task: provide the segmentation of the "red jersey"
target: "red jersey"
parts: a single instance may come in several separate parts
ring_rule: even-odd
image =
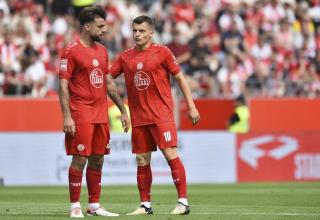
[[[70,104],[70,108],[73,120],[77,123],[108,123],[107,102],[106,73],[108,75],[108,56],[107,49],[99,43],[95,43],[92,47],[86,47],[79,41],[77,41],[65,48],[61,56],[59,71],[59,78],[69,80]]]
[[[115,78],[123,72],[125,77],[129,108],[133,127],[138,126],[163,122],[174,122],[173,111],[173,102],[171,93],[170,78],[170,74],[174,75],[180,72],[180,68],[176,61],[172,53],[167,47],[156,44],[151,44],[147,49],[140,51],[133,48],[127,50],[120,54],[120,55],[113,64],[110,70],[110,74]]]

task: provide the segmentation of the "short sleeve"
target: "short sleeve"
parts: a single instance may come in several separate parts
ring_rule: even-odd
[[[109,72],[113,78],[117,78],[120,74],[122,74],[123,71],[122,66],[122,60],[121,56],[122,55],[118,56],[114,62],[112,64],[109,70]]]
[[[61,79],[65,79],[69,80],[71,77],[74,70],[74,60],[72,55],[69,49],[67,48],[66,50],[65,48],[61,56],[59,67],[59,78]]]
[[[163,51],[164,61],[164,66],[168,72],[169,71],[172,75],[174,75],[178,74],[181,70],[180,67],[177,63],[175,57],[169,48],[165,47],[164,47]]]

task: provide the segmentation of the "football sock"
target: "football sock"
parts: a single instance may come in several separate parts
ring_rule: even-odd
[[[151,208],[151,202],[141,202],[140,205],[143,205],[147,208]]]
[[[150,164],[149,165],[143,166],[138,166],[137,169],[137,179],[138,187],[140,195],[140,201],[143,202],[150,202],[150,194],[152,182],[152,174]]]
[[[183,204],[187,206],[188,206],[188,202],[186,198],[180,198],[179,197],[178,202]]]
[[[79,170],[74,169],[70,167],[69,170],[69,176],[68,174],[69,180],[69,185],[70,201],[71,203],[75,203],[79,202],[81,190],[82,178],[82,174],[83,172]]]
[[[80,202],[74,202],[76,203],[71,203],[70,210],[74,209],[75,208],[81,208]]]
[[[168,163],[171,169],[172,177],[177,190],[178,196],[178,198],[187,198],[187,192],[186,179],[186,175],[184,167],[179,157],[169,161]]]
[[[148,196],[148,200],[150,203],[151,199],[151,194],[152,178],[152,173],[150,164],[149,163],[146,167],[146,181]]]
[[[99,203],[100,198],[101,186],[101,170],[94,170],[89,167],[87,167],[86,174],[86,179],[88,191],[89,197],[89,203]]]
[[[100,203],[89,203],[88,205],[88,209],[93,210],[95,210],[99,208],[100,207]]]

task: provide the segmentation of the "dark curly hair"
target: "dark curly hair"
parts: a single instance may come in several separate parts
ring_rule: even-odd
[[[78,17],[81,26],[83,26],[85,23],[94,21],[95,18],[98,17],[105,19],[106,19],[106,15],[107,17],[105,10],[100,6],[89,6],[91,7],[86,7],[81,10],[79,14],[79,19]]]

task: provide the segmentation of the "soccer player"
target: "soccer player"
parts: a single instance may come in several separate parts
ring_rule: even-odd
[[[136,46],[123,52],[122,52],[113,64],[109,71],[114,78],[123,73],[124,73],[132,126],[132,152],[136,154],[137,166],[137,181],[141,202],[140,207],[128,215],[152,214],[150,195],[152,180],[152,172],[150,166],[151,156],[151,152],[157,150],[157,146],[161,150],[171,169],[172,176],[177,190],[178,198],[178,204],[171,213],[183,215],[190,212],[187,196],[186,176],[184,167],[177,153],[177,135],[173,112],[173,103],[170,84],[170,74],[175,78],[185,98],[189,111],[189,118],[194,125],[199,121],[200,117],[199,113],[193,101],[190,90],[182,73],[172,53],[167,47],[156,44],[152,42],[152,37],[154,29],[154,24],[151,18],[147,16],[139,16],[133,20],[132,26],[133,30],[133,36]]]
[[[118,107],[122,113],[120,118],[125,132],[127,132],[130,126],[130,122],[126,110],[120,97],[112,77],[108,73],[108,58],[107,49],[97,42],[103,39],[106,29],[105,19],[107,14],[101,7],[95,6],[85,8],[79,13],[79,18],[81,29],[80,39],[68,46],[62,53],[59,70],[59,95],[61,108],[63,113],[66,151],[68,155],[72,155],[72,161],[69,170],[69,188],[71,205],[70,216],[78,218],[84,217],[81,208],[79,200],[80,196],[83,171],[86,164],[88,163],[86,171],[86,178],[89,200],[87,215],[92,216],[118,216],[118,214],[107,211],[99,204],[101,188],[101,174],[104,158],[104,154],[109,154],[109,135],[107,105],[107,91],[109,96]]]

